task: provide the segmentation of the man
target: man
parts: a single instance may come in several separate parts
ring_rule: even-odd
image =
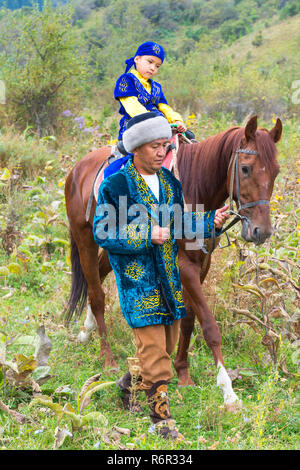
[[[182,295],[178,259],[177,235],[181,233],[183,238],[187,238],[183,212],[184,208],[181,184],[162,164],[166,154],[167,144],[172,135],[170,126],[165,118],[149,111],[131,119],[123,136],[124,146],[128,153],[133,153],[133,157],[128,160],[124,168],[106,178],[100,186],[93,227],[95,242],[107,250],[110,262],[115,274],[122,313],[132,329],[136,345],[136,357],[139,362],[139,376],[137,382],[138,389],[146,392],[150,410],[150,416],[155,429],[165,438],[177,439],[182,437],[171,418],[167,386],[173,376],[170,355],[174,351],[178,338],[181,318],[186,316]],[[214,223],[218,232],[228,216],[224,208],[202,214],[199,227],[199,213],[192,213],[192,223],[188,229],[202,228],[204,237],[210,237]],[[132,400],[132,375],[128,372],[117,382],[123,393],[123,403],[129,409],[136,405]],[[183,213],[176,219],[175,210],[179,208]],[[166,214],[169,218],[167,225],[165,219]]]

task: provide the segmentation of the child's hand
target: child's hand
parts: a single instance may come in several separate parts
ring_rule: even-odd
[[[177,121],[173,124],[175,124],[179,127],[177,127],[178,132],[181,132],[182,133],[186,131],[187,129],[187,128],[184,123],[180,121]]]

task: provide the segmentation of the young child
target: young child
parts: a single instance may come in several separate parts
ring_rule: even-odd
[[[179,132],[185,132],[187,129],[180,114],[174,111],[168,104],[163,92],[160,84],[152,79],[158,71],[164,60],[165,55],[162,46],[154,42],[149,41],[140,45],[132,58],[126,60],[126,68],[125,73],[120,76],[116,83],[114,94],[115,99],[120,102],[120,107],[119,112],[122,116],[120,121],[119,140],[118,148],[123,153],[120,143],[128,122],[134,116],[150,111],[155,112],[159,115],[163,115],[169,122],[177,124]],[[133,65],[134,69],[130,70]]]

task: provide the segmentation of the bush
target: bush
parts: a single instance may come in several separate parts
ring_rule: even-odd
[[[299,1],[297,2],[289,2],[284,6],[280,12],[280,19],[285,19],[289,17],[294,16],[300,12],[300,5]]]
[[[5,80],[6,90],[7,111],[13,121],[22,129],[31,124],[40,136],[53,132],[57,125],[58,116],[63,108],[72,101],[79,100],[82,87],[80,80],[84,77],[85,68],[79,54],[74,31],[72,27],[72,20],[73,10],[67,6],[58,7],[54,9],[50,1],[46,1],[41,12],[37,5],[28,14],[18,11],[6,12],[0,26],[0,61],[1,65],[0,79]]]
[[[262,45],[263,41],[263,37],[261,32],[259,32],[255,37],[253,41],[252,40],[252,45],[255,45],[253,46],[258,47]]]

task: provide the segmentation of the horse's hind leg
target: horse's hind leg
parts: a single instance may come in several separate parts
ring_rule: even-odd
[[[90,338],[92,334],[98,327],[96,319],[93,313],[90,304],[88,302],[86,318],[84,322],[84,328],[79,333],[77,338],[79,342],[83,343],[87,343]],[[100,282],[102,283],[106,277],[112,269],[110,265],[106,250],[100,249],[99,260],[99,270]]]
[[[174,362],[174,366],[178,376],[178,386],[195,385],[193,381],[190,376],[188,369],[188,351],[190,343],[191,336],[193,332],[195,319],[195,315],[191,307],[188,305],[184,295],[184,299],[186,307],[187,317],[181,320],[181,327],[179,340],[177,353],[176,358]]]
[[[105,360],[105,367],[116,368],[117,364],[114,359],[112,351],[107,340],[107,332],[104,319],[105,299],[105,294],[102,287],[99,273],[98,252],[98,246],[94,241],[91,228],[87,227],[81,230],[81,236],[76,239],[74,236],[78,249],[80,258],[80,262],[82,270],[88,286],[88,296],[91,310],[96,320],[100,337],[101,349],[100,357],[104,356]]]
[[[84,344],[88,342],[93,332],[93,331],[97,330],[97,324],[95,316],[93,314],[90,304],[88,303],[87,309],[87,313],[86,318],[84,322],[84,327],[79,333],[77,337],[77,339],[79,342]]]

